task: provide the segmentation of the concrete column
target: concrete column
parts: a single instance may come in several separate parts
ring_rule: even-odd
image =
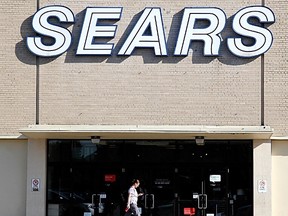
[[[46,139],[29,139],[28,142],[27,165],[27,189],[26,212],[26,216],[45,216],[46,210],[46,154]],[[32,191],[32,179],[39,178],[40,180],[40,191]]]
[[[270,216],[272,215],[272,211],[271,186],[272,159],[271,150],[271,140],[254,140],[253,145],[254,163],[254,174],[253,178],[254,184],[254,216]],[[259,182],[260,180],[264,180],[266,184],[267,192],[259,191]]]
[[[288,140],[284,139],[285,140],[273,140],[272,151],[272,192],[273,190],[272,199],[272,215],[274,216],[278,216],[287,215],[288,210],[287,199],[288,189],[287,185],[288,181],[288,175],[287,171],[288,163]]]

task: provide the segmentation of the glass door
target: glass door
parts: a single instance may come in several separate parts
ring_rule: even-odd
[[[175,202],[174,203],[175,196],[174,189],[175,185],[174,178],[174,171],[173,167],[154,164],[153,166],[149,165],[143,165],[138,164],[137,167],[127,167],[125,175],[127,176],[127,180],[133,178],[132,176],[138,177],[140,181],[140,185],[138,189],[138,193],[144,193],[144,196],[138,198],[138,206],[141,210],[142,216],[174,216]]]
[[[182,167],[177,169],[176,178],[177,185],[179,185],[177,188],[178,214],[179,216],[192,215],[202,216],[211,215],[228,215],[228,190],[227,192],[228,184],[227,178],[228,170],[221,168],[206,168],[201,167],[197,168],[193,167]]]
[[[119,216],[124,215],[128,189],[131,185],[131,181],[136,178],[140,180],[139,192],[144,193],[144,197],[139,197],[138,205],[141,209],[142,216],[236,216],[242,215],[252,216],[253,190],[253,158],[251,141],[206,141],[204,146],[197,146],[194,140],[146,140],[142,141],[134,140],[109,140],[99,145],[92,144],[90,140],[49,140],[48,145],[47,190],[47,216]]]

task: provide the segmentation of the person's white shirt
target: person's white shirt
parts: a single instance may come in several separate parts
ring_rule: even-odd
[[[138,197],[138,193],[135,187],[134,188],[133,186],[129,188],[128,192],[130,195],[130,204],[132,204],[132,203],[137,205]]]

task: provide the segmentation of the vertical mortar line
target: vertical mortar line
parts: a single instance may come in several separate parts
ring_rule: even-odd
[[[263,53],[261,56],[261,125],[265,125],[265,57]],[[261,0],[262,7],[263,6],[265,6],[265,0]],[[263,26],[264,28],[264,23]]]
[[[265,103],[265,93],[264,74],[265,69],[264,62],[265,58],[263,53],[261,56],[261,124],[262,126],[265,125],[265,107],[264,109]]]
[[[35,97],[36,101],[36,117],[35,122],[37,126],[39,123],[39,69],[40,71],[39,62],[39,58],[40,57],[36,56],[36,99]]]
[[[36,90],[35,97],[35,107],[36,105],[35,110],[36,108],[35,113],[36,111],[35,124],[38,125],[39,123],[39,89],[40,89],[39,85],[40,77],[39,79],[40,71],[40,63],[39,63],[40,61],[39,56],[36,56],[36,81],[35,92]],[[39,10],[40,0],[36,0],[36,7],[37,11]]]

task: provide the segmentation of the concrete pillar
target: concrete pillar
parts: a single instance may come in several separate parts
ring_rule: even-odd
[[[45,216],[46,212],[46,154],[46,139],[28,139],[27,166],[27,189],[26,212],[26,216]],[[40,179],[40,187],[39,191],[32,191],[32,179]]]
[[[254,216],[271,216],[272,212],[271,185],[272,160],[271,149],[271,140],[253,140],[254,168],[253,184],[254,188]],[[259,181],[263,180],[266,184],[266,192],[262,190],[259,190]]]

